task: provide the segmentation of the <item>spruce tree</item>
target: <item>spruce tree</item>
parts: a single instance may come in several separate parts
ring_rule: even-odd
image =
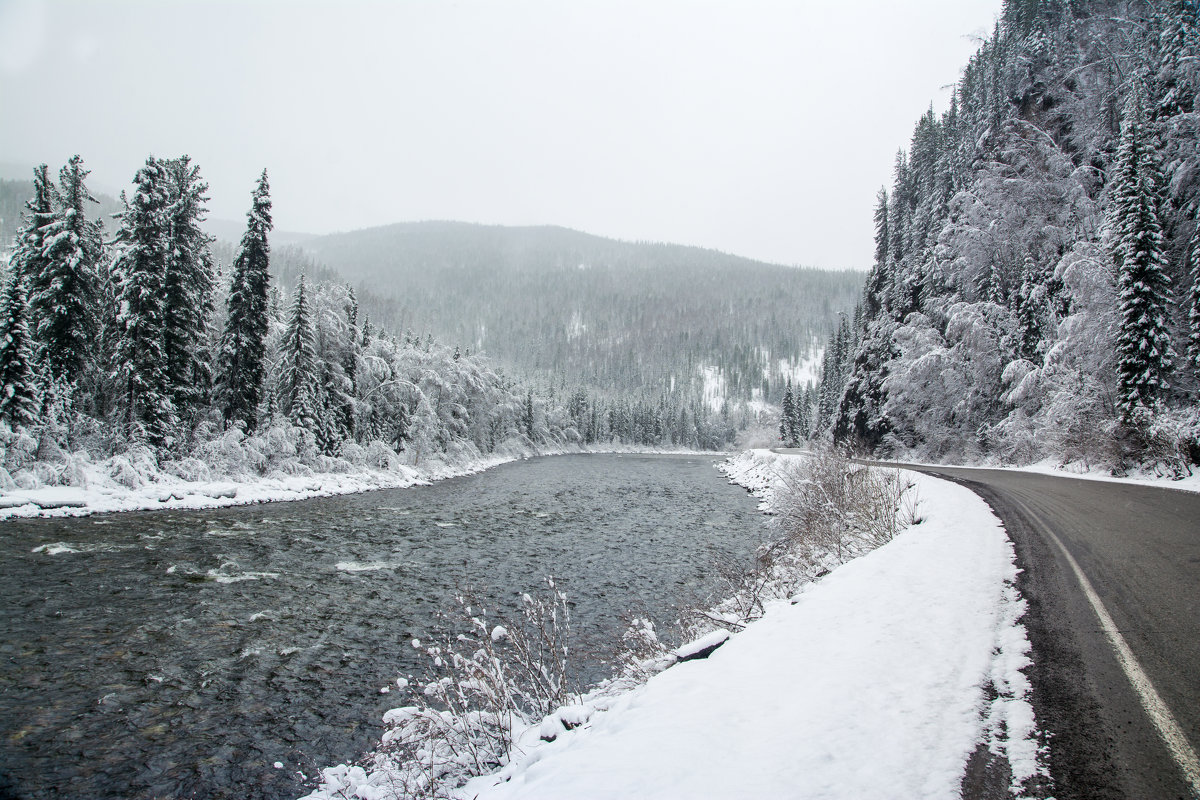
[[[1155,78],[1157,101],[1154,115],[1160,118],[1193,111],[1196,88],[1193,81],[1197,68],[1194,62],[1197,54],[1197,10],[1195,0],[1171,0],[1167,8],[1161,11],[1162,29],[1157,41],[1158,63]]]
[[[61,171],[51,213],[44,230],[44,262],[39,273],[27,273],[29,304],[38,350],[37,356],[54,381],[67,386],[80,378],[92,357],[98,326],[96,319],[98,272],[103,253],[102,224],[97,220],[89,221],[86,216],[86,204],[97,202],[87,190],[85,182],[89,171],[83,168],[81,156],[75,155]]]
[[[528,390],[522,414],[521,424],[524,432],[531,442],[534,438],[534,426],[535,422],[534,413],[534,404],[531,390]]]
[[[877,194],[877,203],[873,218],[875,230],[875,265],[881,268],[886,267],[889,257],[889,245],[890,237],[888,225],[889,215],[887,188],[881,187]],[[873,289],[878,292],[882,287],[878,286]]]
[[[1038,272],[1031,258],[1027,257],[1022,270],[1022,280],[1015,299],[1018,330],[1018,356],[1029,361],[1037,360],[1042,339],[1041,328],[1041,318],[1037,295]]]
[[[14,242],[14,250],[10,259],[10,272],[22,275],[27,296],[30,284],[40,282],[47,271],[47,259],[45,254],[48,242],[48,232],[55,218],[54,209],[58,193],[49,178],[47,165],[43,164],[34,169],[34,195],[25,205],[23,224],[17,231]],[[37,319],[30,318],[31,332],[36,333]]]
[[[116,352],[121,422],[128,437],[158,446],[169,445],[171,430],[177,422],[164,347],[165,321],[165,287],[170,244],[170,179],[162,162],[151,156],[135,176],[136,191],[132,201],[126,201],[116,239],[117,254],[113,266],[113,275],[117,285],[118,305]]]
[[[305,278],[302,274],[291,306],[287,327],[281,343],[280,406],[283,413],[297,426],[315,434],[319,432],[318,364],[311,311],[306,294]]]
[[[348,299],[346,308],[347,326],[347,339],[344,349],[342,359],[343,370],[350,383],[350,395],[357,395],[357,363],[359,352],[360,334],[358,324],[359,306],[353,287],[347,286]]]
[[[373,331],[370,321],[369,315],[365,315],[362,328],[361,343],[361,348],[365,351],[371,343],[373,335]]]
[[[14,271],[9,274],[0,309],[0,417],[12,428],[36,424],[39,405],[36,374],[34,369],[32,344],[27,323],[28,310],[23,276],[20,272]]]
[[[802,440],[809,440],[812,435],[810,418],[812,402],[812,385],[808,382],[803,390],[796,393],[795,410],[796,429],[798,438]]]
[[[792,383],[790,379],[786,383],[785,393],[783,398],[780,425],[780,438],[784,445],[790,447],[796,446],[796,411]]]
[[[264,169],[253,194],[246,233],[242,237],[239,253],[234,263],[232,283],[228,300],[228,314],[222,339],[218,383],[220,403],[226,426],[241,422],[248,431],[255,429],[263,388],[265,344],[269,323],[268,309],[269,257],[268,235],[272,228],[271,207],[267,174]]]
[[[205,348],[208,337],[208,322],[212,311],[215,276],[210,246],[213,239],[200,228],[206,214],[207,184],[201,179],[198,167],[186,156],[163,163],[168,174],[171,202],[168,214],[169,226],[169,245],[164,287],[164,353],[173,402],[180,413],[193,412],[205,401],[212,382],[211,359]]]
[[[1188,262],[1191,284],[1187,302],[1188,340],[1187,355],[1189,365],[1194,376],[1200,380],[1200,224],[1198,224],[1193,235],[1189,248]]]
[[[1117,267],[1121,320],[1117,338],[1118,364],[1118,402],[1124,422],[1133,422],[1141,410],[1154,409],[1167,387],[1174,355],[1169,336],[1168,310],[1171,300],[1161,216],[1162,174],[1151,133],[1147,128],[1139,91],[1135,90],[1126,106],[1115,165],[1110,215],[1113,255]]]

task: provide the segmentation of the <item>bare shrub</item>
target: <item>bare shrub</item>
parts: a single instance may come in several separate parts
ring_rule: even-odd
[[[915,521],[916,500],[911,482],[904,479],[899,471],[856,465],[840,452],[831,448],[816,451],[809,457],[792,461],[778,469],[779,483],[769,499],[773,527],[813,564],[831,555],[839,563],[867,552],[889,541]]]
[[[571,626],[566,596],[549,577],[546,591],[540,595],[523,594],[520,617],[514,621],[494,619],[467,594],[458,595],[456,609],[447,614],[445,629],[452,631],[434,642],[413,641],[413,646],[430,658],[430,675],[408,686],[414,704],[389,711],[385,718],[388,729],[374,758],[376,771],[389,775],[388,786],[395,797],[440,798],[470,778],[501,767],[513,757],[516,737],[530,726],[576,698],[569,684]]]
[[[915,487],[900,471],[861,466],[852,462],[843,452],[824,447],[803,458],[780,459],[773,463],[768,488],[759,491],[776,537],[759,546],[752,567],[727,561],[716,566],[727,586],[724,600],[712,607],[692,610],[683,626],[685,637],[695,637],[719,627],[737,631],[763,615],[769,602],[791,597],[805,584],[844,562],[886,543],[919,519]],[[753,477],[760,479],[766,464],[761,464]]]

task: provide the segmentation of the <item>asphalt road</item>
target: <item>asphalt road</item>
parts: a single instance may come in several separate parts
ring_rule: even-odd
[[[1200,494],[1163,488],[998,470],[900,465],[963,483],[984,498],[1003,521],[1015,545],[1021,574],[1018,585],[1030,608],[1024,620],[1032,644],[1032,702],[1046,740],[1053,795],[1057,798],[1124,798],[1153,800],[1200,797],[1200,778],[1194,753],[1200,750]],[[1120,641],[1129,648],[1122,657]]]

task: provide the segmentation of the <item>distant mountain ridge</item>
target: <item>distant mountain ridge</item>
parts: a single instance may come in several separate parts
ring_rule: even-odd
[[[484,351],[526,375],[542,375],[548,381],[612,391],[654,393],[693,387],[699,394],[718,368],[725,393],[732,399],[778,401],[785,378],[811,359],[843,313],[850,313],[861,291],[862,274],[780,266],[697,247],[615,240],[556,226],[510,227],[439,221],[396,224],[305,239],[301,245],[318,261],[377,296],[379,321],[393,329],[429,333],[466,348]]]
[[[529,270],[562,269],[594,266],[617,267],[635,267],[647,264],[647,253],[657,253],[656,262],[662,259],[699,266],[792,268],[767,263],[700,247],[652,242],[640,242],[612,239],[559,226],[502,226],[449,221],[423,221],[393,224],[314,237],[306,241],[307,247],[328,260],[330,264],[352,278],[377,273],[380,269],[413,267],[418,264],[433,268],[486,266]]]

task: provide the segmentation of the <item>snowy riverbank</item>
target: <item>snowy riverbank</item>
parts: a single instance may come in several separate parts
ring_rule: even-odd
[[[146,458],[141,462],[123,457],[96,463],[77,459],[66,467],[76,472],[72,486],[0,487],[0,520],[17,517],[43,517],[76,516],[111,512],[166,509],[205,509],[270,502],[298,500],[412,486],[476,473],[528,457],[574,453],[662,453],[695,454],[691,451],[653,450],[642,447],[608,447],[600,448],[556,448],[540,451],[524,450],[446,460],[428,460],[416,467],[394,461],[385,468],[375,468],[329,459],[338,471],[320,471],[292,464],[290,471],[277,469],[264,476],[243,472],[217,478],[204,468],[202,477],[191,480],[159,467]],[[720,453],[702,453],[716,457]]]
[[[764,617],[732,637],[706,659],[681,662],[621,696],[598,692],[518,736],[517,755],[499,772],[473,780],[456,793],[463,798],[756,797],[957,797],[968,758],[982,742],[1012,767],[1014,787],[1038,771],[1034,722],[1022,669],[1027,663],[1028,642],[1019,620],[1024,607],[1015,590],[1014,551],[997,519],[979,498],[955,484],[913,474],[919,490],[921,521],[874,551],[803,587],[794,597],[771,604]],[[388,798],[393,775],[343,765],[322,771],[323,784],[310,798]],[[772,473],[791,456],[755,451],[731,459],[729,475],[769,499]]]

